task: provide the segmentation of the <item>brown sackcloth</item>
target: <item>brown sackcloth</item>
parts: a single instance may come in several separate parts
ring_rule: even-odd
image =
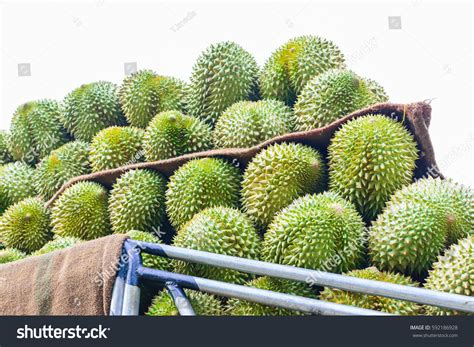
[[[116,276],[116,272],[121,253],[122,245],[127,236],[117,234],[81,243],[73,247],[43,255],[29,258],[11,263],[0,265],[0,315],[108,315],[109,313],[112,291]]]
[[[352,119],[371,114],[381,114],[402,122],[414,136],[420,151],[414,176],[418,178],[428,174],[443,177],[436,164],[434,152],[428,130],[431,118],[431,106],[423,101],[409,104],[382,103],[352,113],[324,127],[308,131],[291,133],[273,138],[253,147],[245,149],[218,149],[189,154],[161,161],[138,163],[73,178],[62,186],[50,200],[46,203],[46,207],[51,206],[57,197],[66,189],[75,183],[86,180],[98,182],[110,188],[118,177],[128,170],[140,168],[147,168],[156,170],[167,176],[171,175],[176,169],[191,159],[206,157],[221,157],[237,161],[244,166],[262,149],[272,144],[291,141],[310,145],[318,149],[324,154],[335,131],[343,124]]]

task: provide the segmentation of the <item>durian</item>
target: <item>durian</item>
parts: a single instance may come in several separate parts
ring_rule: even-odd
[[[110,219],[114,232],[126,232],[133,229],[148,231],[152,231],[160,227],[163,221],[165,214],[165,198],[166,182],[164,178],[161,174],[152,171],[139,169],[126,172],[117,180],[110,193],[109,206]]]
[[[325,288],[320,295],[321,300],[327,301],[340,304],[353,306],[399,315],[415,315],[420,314],[421,306],[412,302],[394,299],[385,297],[370,295],[342,290],[333,288]],[[395,273],[379,271],[376,267],[371,267],[364,269],[351,271],[345,274],[347,276],[408,286],[417,287],[418,283],[414,282],[410,277]]]
[[[150,123],[146,130],[143,143],[145,155],[147,161],[154,161],[166,159],[182,155],[188,153],[207,150],[212,147],[211,127],[206,123],[195,117],[182,114],[178,111],[165,111],[155,116]]]
[[[0,167],[0,214],[11,205],[28,197],[36,195],[36,192],[34,184],[34,176],[35,170],[23,162],[13,162]]]
[[[429,289],[468,296],[474,296],[474,236],[470,236],[460,240],[457,244],[453,244],[443,255],[440,255],[430,271],[424,287]],[[443,315],[464,314],[458,311],[454,311],[431,306],[426,306],[426,313],[430,315]]]
[[[310,79],[330,69],[337,68],[345,68],[344,59],[343,55],[337,46],[331,41],[315,36],[300,36],[289,41],[277,49],[266,62],[259,77],[260,91],[264,99],[275,99],[280,100],[289,105],[293,105],[297,96]]]
[[[107,202],[108,198],[108,193],[106,189],[98,183],[85,181],[77,183],[65,190],[58,198],[55,202],[51,210],[52,214],[51,218],[54,233],[63,237],[70,236],[85,240],[89,240],[104,236],[111,233]]]
[[[305,145],[290,143],[283,143],[270,146],[258,153],[249,164],[245,171],[242,186],[242,202],[245,212],[252,217],[259,227],[264,227],[269,224],[277,212],[288,205],[295,199],[306,194],[321,191],[324,186],[324,165],[319,152]]]
[[[251,147],[276,136],[291,132],[294,127],[294,118],[291,109],[282,102],[274,100],[263,100],[258,102],[242,101],[234,104],[225,110],[218,120],[213,133],[213,139],[216,148],[246,148]]]
[[[67,136],[65,131],[60,122],[60,120],[63,115],[62,108],[58,102],[50,100],[41,100],[26,103],[18,107],[11,121],[9,140],[8,143],[10,152],[15,160],[23,161],[29,164],[34,164],[40,159],[47,155],[53,150],[59,147],[67,141]]]
[[[54,251],[68,248],[73,246],[82,241],[78,238],[66,236],[68,237],[60,237],[56,235],[52,240],[46,243],[43,247],[36,251],[32,254],[34,256],[41,255],[53,252]]]
[[[13,248],[7,248],[0,250],[0,265],[3,264],[23,259],[27,256],[25,253]]]
[[[149,70],[141,70],[125,78],[123,83],[119,91],[119,96],[124,114],[130,124],[136,127],[145,128],[153,117],[158,113],[169,110],[176,110],[181,111],[184,107],[185,83],[172,77],[160,76]]]
[[[238,207],[240,197],[239,192],[241,175],[239,169],[222,159],[216,158],[193,159],[174,172],[169,181],[166,193],[166,208],[171,224],[177,229],[192,218],[195,214],[209,207],[219,206]]]
[[[238,299],[230,298],[227,304],[227,311],[230,315],[237,316],[279,316],[298,315],[303,314],[302,312],[276,307],[264,305]],[[313,291],[307,284],[272,278],[264,276],[257,278],[246,283],[246,286],[287,294],[313,298],[316,296]]]
[[[304,196],[296,200],[277,214],[268,228],[263,241],[262,257],[264,261],[330,272],[341,272],[353,269],[359,265],[363,259],[365,235],[365,224],[353,205],[336,194],[331,192],[327,192],[319,194]]]
[[[143,153],[142,144],[144,133],[142,129],[131,127],[120,127],[114,126],[99,131],[94,137],[90,146],[90,160],[93,172],[115,168],[122,166],[139,162],[143,160]]]
[[[66,128],[75,138],[86,142],[90,142],[96,133],[105,128],[112,126],[125,124],[125,119],[121,111],[116,84],[109,82],[101,81],[83,85],[69,93],[64,100],[65,110],[62,118],[62,122]]]
[[[6,131],[0,130],[0,165],[3,165],[12,161],[12,158],[8,148],[8,143],[9,135]]]
[[[353,202],[366,221],[372,220],[381,210],[386,202],[395,191],[410,183],[412,179],[417,157],[417,147],[412,135],[398,122],[382,115],[368,115],[345,123],[335,134],[328,148],[329,156],[329,185],[331,190],[336,192],[346,199]]]
[[[221,316],[223,311],[221,302],[216,296],[201,292],[184,289],[186,295],[197,316]],[[167,290],[162,290],[154,299],[146,314],[148,316],[178,316],[179,313],[173,300]]]
[[[472,235],[474,216],[474,201],[472,191],[460,185],[438,179],[421,179],[409,186],[403,188],[393,195],[383,211],[373,223],[369,233],[369,245],[372,263],[382,270],[394,270],[407,273],[422,274],[429,269],[440,253],[450,242],[454,242],[457,238]]]
[[[37,193],[45,199],[50,199],[61,186],[73,177],[79,176],[90,172],[90,164],[88,159],[89,155],[89,145],[81,141],[72,141],[51,152],[47,157],[43,158],[37,166],[35,173],[35,179],[34,181]]]
[[[251,220],[245,215],[237,209],[226,207],[214,207],[205,210],[197,214],[179,230],[173,241],[174,246],[227,255],[238,257],[254,259],[258,259],[260,252],[260,241],[259,236]],[[250,275],[238,271],[214,267],[212,266],[186,262],[176,260],[174,263],[175,272],[181,273],[228,282],[241,284],[248,280]]]
[[[209,46],[199,57],[193,68],[187,95],[187,107],[189,114],[202,119],[211,124],[214,124],[223,111],[229,106],[238,101],[252,99],[256,99],[257,95],[257,80],[258,66],[253,56],[237,44],[232,42],[222,42]]]
[[[44,206],[44,202],[37,198],[26,198],[11,206],[0,216],[0,238],[6,247],[14,248],[27,253],[33,252],[41,248],[50,238],[50,213]]]
[[[299,95],[296,103],[294,107],[296,122],[296,129],[300,132],[323,127],[342,117],[346,116],[352,112],[378,102],[382,102],[387,100],[382,87],[378,86],[375,81],[370,81],[371,85],[367,85],[366,81],[351,71],[334,69],[326,72],[310,80]],[[378,93],[372,93],[373,88]]]
[[[144,266],[151,268],[165,271],[169,271],[171,268],[170,260],[164,257],[142,253],[141,255]],[[160,238],[153,234],[153,233],[136,230],[129,230],[126,234],[133,240],[138,241],[138,249],[140,249],[140,242],[153,243],[161,243]]]

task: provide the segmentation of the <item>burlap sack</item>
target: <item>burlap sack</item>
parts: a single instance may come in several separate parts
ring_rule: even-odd
[[[291,133],[273,138],[253,147],[245,149],[218,149],[189,154],[170,159],[153,162],[136,163],[131,165],[76,177],[64,184],[46,204],[47,207],[51,206],[55,200],[65,189],[78,182],[87,180],[100,183],[109,188],[113,185],[116,179],[125,172],[133,169],[144,168],[156,170],[169,177],[176,169],[191,159],[206,157],[221,157],[237,161],[244,167],[260,150],[274,143],[289,142],[296,142],[305,144],[315,147],[325,154],[331,138],[336,130],[343,124],[352,119],[371,114],[381,114],[402,122],[414,136],[418,145],[420,156],[416,164],[415,177],[417,178],[428,175],[443,177],[438,168],[435,160],[435,156],[428,130],[431,117],[431,106],[423,101],[409,104],[382,103],[352,113],[324,127],[308,131]]]
[[[0,315],[109,315],[112,291],[120,258],[123,243],[127,236],[117,234],[82,243],[70,248],[39,256],[31,257],[11,263],[0,265]]]

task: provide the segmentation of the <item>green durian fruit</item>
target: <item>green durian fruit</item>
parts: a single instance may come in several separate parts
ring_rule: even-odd
[[[320,297],[321,300],[373,310],[399,315],[416,315],[420,314],[421,306],[412,302],[383,297],[341,290],[327,287],[321,292]],[[418,283],[413,281],[410,277],[395,273],[379,271],[375,266],[360,270],[353,270],[344,275],[365,279],[402,285],[408,286],[417,287]]]
[[[363,81],[365,84],[370,93],[369,92],[369,97],[367,100],[367,105],[377,104],[378,103],[387,102],[389,99],[388,95],[386,94],[385,90],[380,84],[373,80],[368,78],[363,78]]]
[[[50,241],[46,243],[43,247],[36,251],[32,254],[34,256],[41,255],[53,252],[54,251],[68,248],[73,246],[76,244],[81,242],[81,240],[75,237],[70,237],[68,236],[64,237],[60,237],[56,235],[55,236],[55,237]]]
[[[182,114],[178,111],[166,111],[160,113],[153,118],[146,130],[143,143],[146,161],[154,161],[166,159],[179,156],[188,153],[207,150],[212,147],[211,128],[208,124],[195,117]]]
[[[412,179],[418,152],[416,143],[409,131],[400,123],[382,115],[369,115],[349,121],[342,126],[335,134],[328,148],[329,156],[329,185],[331,190],[336,192],[344,198],[353,202],[366,221],[370,221],[380,212],[391,195],[397,190],[410,183]]]
[[[170,110],[176,110],[181,111],[184,109],[185,91],[185,83],[173,77],[160,76],[150,70],[141,70],[125,78],[119,92],[119,96],[123,111],[128,121],[131,125],[136,127],[145,128],[153,117],[158,113]]]
[[[8,143],[9,135],[6,131],[0,130],[0,165],[3,165],[12,161],[12,157],[9,151],[8,147]]]
[[[468,296],[474,296],[474,236],[470,236],[460,240],[457,244],[453,244],[444,254],[439,256],[437,260],[433,265],[432,270],[429,271],[429,275],[424,286],[425,288],[439,291]],[[431,306],[426,306],[426,313],[430,315],[457,315],[466,314],[459,311],[454,311]]]
[[[25,253],[13,248],[7,248],[0,250],[0,265],[19,260],[23,259],[27,256]]]
[[[323,127],[357,110],[379,102],[383,102],[387,100],[382,87],[378,86],[375,81],[370,81],[372,88],[376,88],[377,93],[373,93],[371,88],[367,85],[366,81],[351,71],[332,69],[310,80],[299,95],[296,103],[294,107],[296,123],[296,129],[301,132]]]
[[[407,273],[421,274],[430,268],[435,259],[446,246],[460,237],[465,237],[473,234],[474,212],[474,198],[471,190],[455,183],[438,179],[421,179],[409,186],[403,188],[393,195],[383,211],[373,223],[369,233],[369,245],[372,261],[378,268],[386,270],[394,270]]]
[[[90,146],[90,160],[93,172],[116,168],[122,166],[139,162],[143,160],[143,154],[142,143],[145,132],[141,129],[133,127],[120,127],[114,126],[99,131],[94,137]]]
[[[221,302],[216,296],[209,294],[192,290],[184,290],[189,301],[197,316],[219,316],[223,314],[223,310]],[[154,298],[151,305],[146,313],[147,316],[178,316],[179,313],[169,293],[165,290],[163,290]]]
[[[343,55],[337,46],[331,41],[315,36],[301,36],[290,40],[276,50],[266,62],[259,77],[260,91],[264,99],[275,99],[280,100],[289,105],[293,105],[297,96],[310,79],[330,69],[345,67]]]
[[[258,153],[252,160],[245,171],[242,186],[242,201],[245,212],[254,219],[258,226],[263,228],[270,223],[276,213],[288,205],[295,199],[306,194],[321,191],[324,186],[324,164],[318,151],[305,145],[290,143],[283,143],[270,146]]]
[[[365,224],[353,205],[336,194],[331,192],[326,192],[315,195],[306,195],[294,201],[288,206],[279,212],[269,226],[263,241],[262,257],[264,261],[330,272],[341,272],[353,269],[361,263],[363,258],[365,235]]]
[[[189,86],[187,93],[187,108],[190,115],[200,118],[213,125],[225,109],[234,103],[243,100],[255,99],[257,96],[257,82],[258,66],[253,56],[237,44],[229,41],[215,44],[207,48],[199,57],[193,68]]]
[[[276,136],[292,132],[294,128],[294,118],[291,109],[282,102],[274,100],[262,100],[257,102],[243,101],[234,104],[225,110],[218,120],[213,133],[213,139],[216,148],[246,148],[251,147]]]
[[[59,147],[67,141],[67,135],[59,120],[63,115],[62,108],[58,102],[51,100],[40,100],[26,103],[18,107],[11,121],[10,132],[8,144],[10,153],[15,160],[22,161],[30,164],[34,164],[40,159],[47,155],[53,150]]]
[[[206,209],[197,214],[177,232],[173,240],[174,246],[227,255],[238,257],[254,259],[258,259],[260,252],[260,241],[259,236],[253,224],[249,218],[237,209],[219,206]],[[227,269],[219,268],[206,265],[185,262],[176,260],[174,266],[176,272],[228,282],[242,284],[250,278],[249,274]]]
[[[85,240],[95,239],[110,234],[111,230],[108,211],[108,193],[106,189],[98,183],[85,181],[77,183],[67,189],[59,196],[51,210],[52,214],[51,219],[54,233],[62,237],[70,236]]]
[[[174,172],[169,181],[166,193],[166,209],[170,221],[173,227],[177,229],[192,218],[195,214],[209,207],[219,206],[238,207],[240,197],[239,192],[241,175],[239,170],[231,164],[222,159],[216,158],[193,159]]]
[[[46,199],[50,199],[62,185],[74,177],[90,173],[89,152],[89,145],[81,141],[72,141],[51,152],[47,157],[43,158],[37,166],[34,178],[35,188],[39,195]]]
[[[264,305],[233,298],[227,302],[227,311],[230,315],[237,316],[279,316],[300,315],[305,313],[297,311],[276,307]],[[246,283],[246,286],[287,294],[314,298],[315,294],[308,284],[266,277],[267,276],[254,279]]]
[[[166,180],[160,173],[142,169],[127,171],[117,180],[110,193],[109,206],[110,219],[114,232],[125,232],[134,229],[152,232],[159,229],[165,216],[165,202]]]
[[[88,142],[102,129],[112,126],[125,124],[125,119],[121,111],[116,84],[109,82],[101,81],[83,85],[69,93],[64,100],[65,110],[62,119],[63,124],[66,128],[76,139]]]
[[[34,183],[34,175],[35,171],[33,168],[22,162],[13,162],[0,167],[0,214],[11,205],[24,199],[36,195]]]
[[[50,213],[44,206],[44,202],[37,198],[26,198],[9,207],[0,217],[0,238],[6,247],[14,248],[27,253],[33,252],[41,248],[50,238]]]
[[[141,254],[142,258],[143,264],[146,267],[165,271],[169,271],[171,268],[170,260],[167,258],[143,253]],[[152,233],[136,230],[129,230],[126,234],[133,240],[139,242],[138,249],[140,249],[140,242],[155,243],[159,244],[162,243],[159,237]]]

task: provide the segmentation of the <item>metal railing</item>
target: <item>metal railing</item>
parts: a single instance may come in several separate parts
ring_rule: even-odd
[[[182,288],[200,291],[226,297],[231,297],[266,305],[300,311],[313,314],[334,315],[390,315],[383,312],[334,303],[240,285],[143,267],[140,252],[159,256],[218,267],[231,269],[253,274],[302,282],[310,284],[372,295],[381,296],[471,313],[474,313],[474,297],[459,295],[359,278],[319,271],[205,252],[165,245],[126,240],[122,256],[122,261],[114,287],[110,313],[114,315],[138,315],[140,296],[139,284],[141,279],[154,280],[165,286],[173,299],[181,315],[194,315],[194,311]]]

